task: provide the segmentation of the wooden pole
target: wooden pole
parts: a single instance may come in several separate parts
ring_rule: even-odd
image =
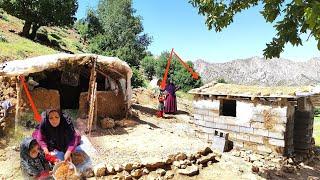
[[[15,117],[15,133],[17,132],[18,128],[18,124],[20,121],[20,108],[21,104],[20,106],[21,96],[21,89],[22,87],[20,83],[19,84],[19,80],[18,76],[16,80],[16,84],[17,100],[16,105],[15,110],[16,108]]]
[[[90,101],[89,117],[88,121],[89,123],[89,136],[91,136],[92,124],[94,117],[95,105],[96,97],[97,83],[94,83],[94,87],[91,96],[92,94]]]
[[[97,92],[97,83],[96,83],[94,100],[94,113],[93,126],[93,130],[96,130],[97,126],[97,122],[98,124],[97,120],[98,116],[97,117],[98,112],[97,114],[98,107]]]
[[[97,58],[96,58],[92,60],[93,65],[91,71],[89,86],[88,94],[89,108],[88,116],[87,127],[89,135],[90,136],[91,136],[92,124],[94,116],[95,106],[96,96],[97,86],[96,79],[97,73],[96,68]],[[96,128],[95,124],[94,127],[95,128]]]

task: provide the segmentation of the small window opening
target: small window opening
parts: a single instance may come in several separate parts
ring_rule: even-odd
[[[220,113],[221,116],[227,116],[236,117],[236,100],[227,100],[223,99],[225,100],[221,100]]]

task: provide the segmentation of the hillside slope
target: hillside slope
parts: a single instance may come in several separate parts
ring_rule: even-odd
[[[195,68],[200,74],[204,82],[209,82],[214,80],[223,79],[230,83],[249,85],[274,86],[280,86],[284,85],[288,86],[301,85],[309,85],[316,84],[320,83],[320,58],[314,58],[304,62],[293,61],[285,59],[281,59],[275,58],[276,59],[267,60],[257,57],[247,59],[235,60],[230,62],[222,63],[209,63],[203,60],[197,60],[195,63]]]
[[[77,53],[85,51],[85,47],[80,41],[80,37],[76,31],[72,29],[63,28],[55,27],[41,27],[38,31],[39,36],[42,35],[40,39],[39,38],[35,41],[30,40],[19,35],[23,27],[23,21],[15,17],[8,14],[4,11],[0,9],[0,62],[9,60],[18,59],[22,59],[28,57],[32,57],[41,55],[52,54],[60,52]]]

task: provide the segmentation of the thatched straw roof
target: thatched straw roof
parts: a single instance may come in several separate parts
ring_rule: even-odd
[[[203,86],[202,87],[190,90],[189,93],[193,94],[212,95],[230,96],[251,97],[274,97],[293,98],[316,95],[316,94],[320,94],[320,87],[307,86],[293,87],[271,87],[249,86],[232,84],[228,84],[212,82]]]
[[[116,57],[108,57],[92,54],[68,54],[62,53],[60,54],[48,55],[30,58],[22,60],[15,60],[0,64],[0,76],[10,76],[27,75],[33,73],[40,72],[49,69],[60,68],[66,63],[78,65],[82,65],[88,62],[93,58],[97,58],[97,67],[114,74],[114,76],[121,76],[127,78],[125,79],[130,79],[132,76],[132,71],[128,64]]]

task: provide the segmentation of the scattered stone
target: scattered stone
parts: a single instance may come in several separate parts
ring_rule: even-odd
[[[258,173],[259,171],[259,167],[253,165],[251,169],[253,171],[251,172]]]
[[[196,159],[199,159],[201,156],[202,155],[197,153],[195,156]]]
[[[163,169],[160,168],[156,170],[156,173],[160,175],[160,176],[164,176],[166,173],[167,172]]]
[[[276,163],[280,163],[282,159],[280,158],[274,158],[270,160],[272,161],[270,162]]]
[[[187,167],[187,165],[183,164],[180,166],[180,169],[186,169]]]
[[[210,166],[208,165],[212,165],[212,161],[208,161],[207,165]]]
[[[18,146],[12,146],[12,150],[17,151],[17,152],[20,151],[20,147]]]
[[[147,168],[153,170],[157,170],[155,169],[162,168],[165,164],[165,162],[158,159],[152,158],[147,158],[149,159],[145,159],[143,165]]]
[[[203,156],[197,160],[197,164],[207,164],[208,161],[216,159],[215,158],[215,154],[213,153],[208,154],[207,156]]]
[[[262,158],[263,156],[256,154],[250,154],[249,157],[249,162],[253,162],[264,158]]]
[[[136,170],[132,170],[131,175],[132,177],[136,178],[140,178],[143,174],[143,170],[141,169],[134,169]]]
[[[198,151],[198,154],[205,156],[208,155],[208,154],[213,152],[210,147],[206,147],[203,149]]]
[[[174,175],[175,174],[171,171],[167,171],[164,179],[173,179]]]
[[[124,171],[122,172],[123,178],[123,179],[127,180],[131,180],[132,178],[132,176],[128,173],[130,172]]]
[[[140,163],[134,163],[132,167],[134,169],[138,169],[142,167],[142,164]]]
[[[101,123],[101,127],[105,129],[109,129],[114,127],[115,125],[115,121],[111,118],[105,118],[103,119],[102,119],[100,123]]]
[[[263,167],[264,163],[260,161],[254,161],[253,164],[253,166],[259,167]]]
[[[149,170],[147,168],[143,168],[143,175],[145,175],[149,174]]]
[[[166,161],[166,164],[172,164],[175,160],[175,155],[169,155]]]
[[[283,171],[287,173],[294,173],[295,169],[293,166],[289,165],[284,165],[282,168]]]
[[[184,159],[184,164],[189,165],[189,166],[192,165],[191,161],[187,159],[185,161]]]
[[[86,169],[84,172],[83,171],[81,176],[85,178],[87,178],[94,177],[94,173],[92,169],[90,168]]]
[[[179,169],[178,172],[180,174],[189,176],[193,176],[199,174],[199,170],[198,166],[194,165],[190,166],[189,166],[185,169]]]
[[[125,170],[129,172],[130,171],[133,169],[133,164],[131,163],[127,163],[123,165],[124,169]]]
[[[238,151],[234,151],[233,150],[232,155],[236,157],[240,157],[240,152]]]
[[[187,157],[185,153],[178,153],[175,157],[175,159],[176,161],[183,160],[187,159]]]
[[[120,172],[124,170],[122,169],[124,169],[122,165],[116,164],[115,163],[114,168],[115,172]]]
[[[294,159],[290,158],[287,160],[288,164],[292,164],[290,165],[294,164],[293,160]]]
[[[181,166],[180,162],[178,161],[174,161],[173,163],[173,167],[174,166],[178,168],[182,167]]]
[[[115,175],[117,176],[112,177],[112,180],[120,180],[125,178],[119,175]]]
[[[190,157],[189,155],[187,159],[191,161],[196,159],[195,155],[193,154],[190,155]]]
[[[111,174],[112,175],[116,174],[116,172],[113,166],[109,164],[106,166],[106,173],[107,175]]]
[[[106,174],[106,167],[104,163],[101,163],[99,164],[95,166],[94,166],[93,170],[96,177],[99,177],[107,175]]]

